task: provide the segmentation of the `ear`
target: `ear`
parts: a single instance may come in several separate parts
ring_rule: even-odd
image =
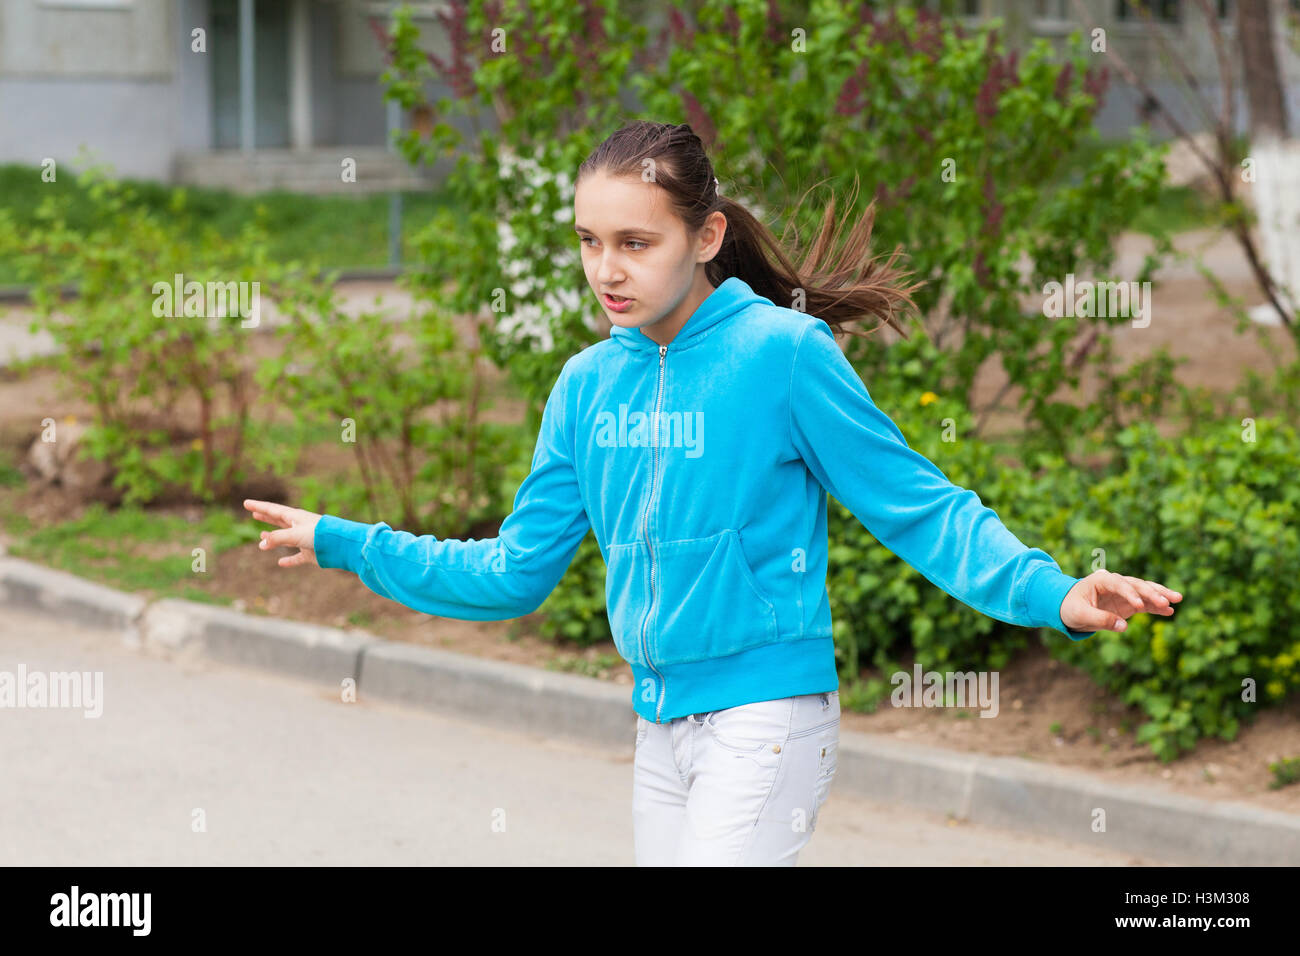
[[[706,219],[697,236],[697,262],[707,262],[712,260],[717,254],[723,242],[729,225],[724,214],[719,211],[713,211]]]

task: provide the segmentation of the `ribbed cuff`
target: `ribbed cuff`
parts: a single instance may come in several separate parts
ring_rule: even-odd
[[[340,568],[357,574],[362,564],[362,550],[372,525],[326,514],[321,516],[316,525],[314,533],[314,547],[318,564],[323,568]]]
[[[1060,615],[1060,608],[1065,596],[1080,579],[1066,574],[1051,566],[1045,565],[1034,572],[1027,583],[1025,599],[1030,617],[1034,620],[1042,622],[1066,635],[1072,640],[1082,640],[1094,635],[1096,631],[1076,631],[1065,626]]]

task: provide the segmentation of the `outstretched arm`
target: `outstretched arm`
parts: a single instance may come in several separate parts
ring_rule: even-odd
[[[320,567],[353,571],[374,592],[415,609],[440,616],[473,620],[499,620],[522,616],[538,608],[565,573],[590,525],[579,491],[572,455],[572,435],[565,430],[563,372],[546,403],[530,472],[516,494],[513,509],[503,523],[497,537],[487,539],[447,540],[392,529],[386,522],[367,524],[327,514],[299,522],[300,528],[265,533],[263,546],[296,545],[314,553]],[[270,513],[267,502],[249,501],[244,506]],[[305,563],[308,559],[294,555],[291,563]]]
[[[934,463],[910,448],[898,427],[875,405],[861,379],[840,350],[825,322],[816,322],[804,332],[796,349],[791,382],[790,430],[792,442],[819,483],[848,508],[879,541],[942,590],[984,614],[1018,626],[1049,626],[1078,641],[1091,636],[1099,629],[1123,629],[1123,617],[1142,611],[1173,614],[1171,603],[1182,596],[1158,584],[1098,571],[1084,580],[1065,574],[1045,550],[1024,546],[973,491],[952,484]]]

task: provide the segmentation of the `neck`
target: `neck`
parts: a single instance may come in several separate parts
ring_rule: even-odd
[[[709,281],[703,269],[699,269],[690,290],[685,298],[674,312],[664,319],[642,329],[643,334],[661,346],[669,345],[691,317],[716,288]]]

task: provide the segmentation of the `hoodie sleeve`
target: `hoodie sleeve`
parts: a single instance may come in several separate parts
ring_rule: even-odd
[[[1097,633],[1070,630],[1062,622],[1059,608],[1066,594],[1079,579],[1065,574],[1044,550],[1026,547],[972,491],[952,484],[933,462],[911,449],[895,423],[876,407],[861,379],[838,346],[828,325],[819,319],[804,330],[795,349],[790,390],[790,430],[792,442],[819,483],[849,510],[881,543],[942,590],[984,614],[1014,625],[1052,628],[1078,641]]]
[[[316,524],[314,545],[319,566],[352,571],[372,592],[432,615],[467,620],[500,620],[524,616],[540,606],[565,573],[590,525],[579,491],[573,460],[572,437],[566,427],[567,364],[546,402],[530,472],[517,491],[512,510],[501,525],[497,538],[452,540],[394,530],[386,523],[366,524],[324,514]]]

